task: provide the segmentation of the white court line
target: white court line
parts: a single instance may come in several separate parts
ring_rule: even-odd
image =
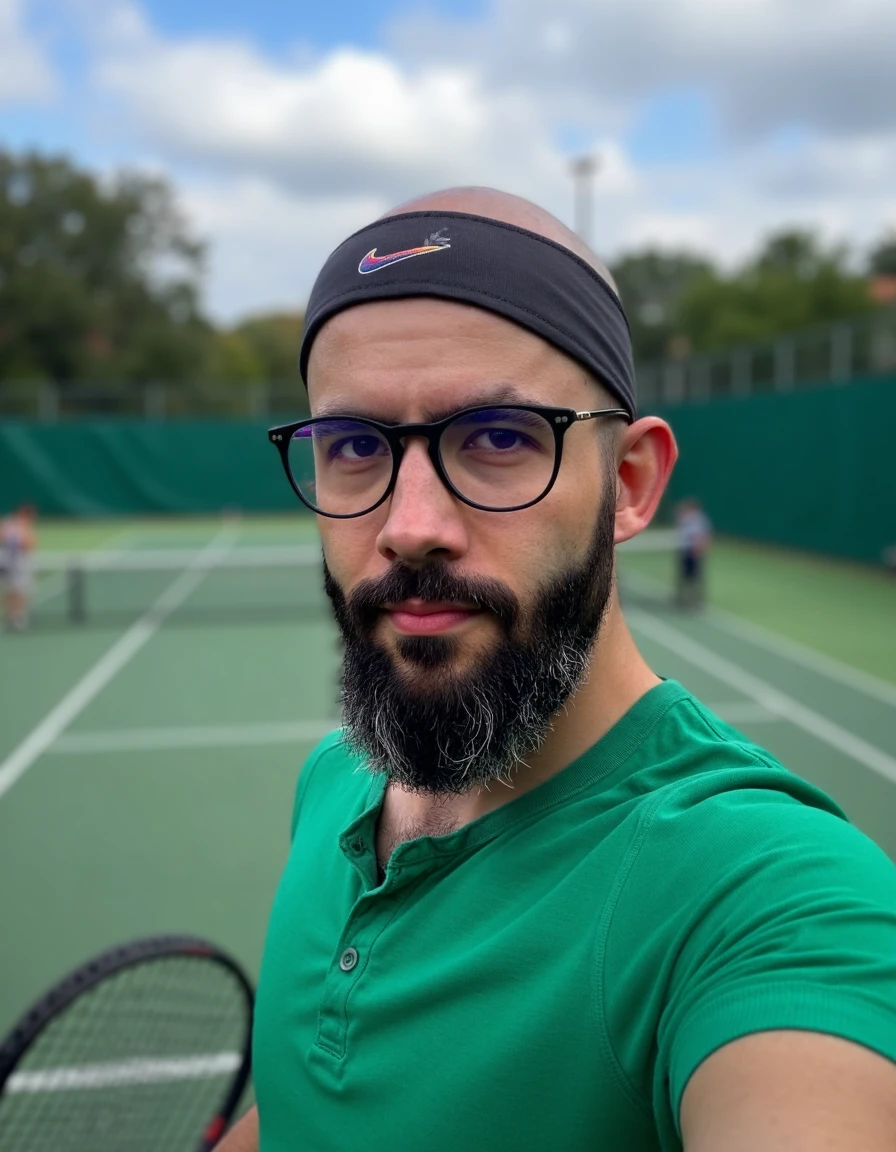
[[[44,1069],[14,1073],[5,1084],[5,1092],[12,1094],[31,1094],[72,1090],[97,1089],[135,1085],[141,1086],[209,1078],[233,1073],[241,1066],[241,1056],[235,1052],[222,1052],[214,1054],[160,1059],[156,1058],[133,1059],[114,1063],[102,1063]]]
[[[47,750],[48,754],[74,754],[121,753],[147,751],[242,746],[276,745],[318,741],[338,727],[338,722],[321,720],[279,723],[138,729],[70,733],[63,735]]]
[[[777,655],[783,656],[811,671],[873,697],[896,708],[896,685],[845,663],[837,659],[717,607],[705,607],[700,614],[723,630]],[[641,587],[662,599],[664,588],[658,581],[634,572],[625,574],[624,582]]]
[[[179,607],[209,574],[209,561],[217,555],[222,555],[232,548],[236,538],[234,530],[228,527],[221,530],[207,546],[196,554],[194,560],[162,593],[152,605],[89,670],[0,765],[0,798],[59,737],[67,727],[146,644],[158,630],[166,618]]]
[[[805,646],[796,641],[776,634],[760,626],[717,608],[710,608],[706,613],[713,624],[729,633],[774,653],[785,657],[811,671],[822,674],[837,682],[874,697],[887,704],[896,708],[896,685],[843,663],[835,658]],[[896,626],[894,626],[894,646],[896,646]]]
[[[630,609],[626,612],[627,620],[635,630],[734,688],[760,705],[891,781],[896,783],[896,759],[757,677],[689,637],[685,633],[642,610]]]

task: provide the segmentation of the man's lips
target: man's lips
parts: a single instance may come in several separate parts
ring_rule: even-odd
[[[412,635],[429,635],[443,632],[460,625],[479,613],[480,609],[462,603],[442,601],[407,600],[398,604],[384,606],[393,625],[399,632]]]

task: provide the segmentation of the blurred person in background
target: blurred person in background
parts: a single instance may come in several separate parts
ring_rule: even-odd
[[[676,521],[678,536],[678,559],[677,602],[680,608],[698,609],[704,606],[706,593],[706,561],[711,535],[711,525],[698,500],[691,498],[679,502],[676,511]]]
[[[23,631],[28,627],[32,576],[31,556],[36,546],[36,534],[35,527],[36,511],[33,505],[25,504],[0,521],[0,581],[3,593],[3,624],[8,630]]]

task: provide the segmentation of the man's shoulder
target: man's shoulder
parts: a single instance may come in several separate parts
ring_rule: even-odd
[[[644,741],[631,768],[633,776],[630,786],[642,796],[639,817],[648,838],[683,837],[706,848],[708,841],[718,840],[720,849],[734,846],[728,837],[743,829],[748,842],[761,831],[788,830],[796,807],[808,813],[804,826],[827,831],[832,823],[849,825],[841,808],[827,793],[780,762],[771,752],[747,738],[679,685],[677,696],[670,696],[670,704]]]
[[[320,740],[305,760],[299,773],[293,813],[292,830],[293,836],[300,813],[312,807],[319,808],[323,806],[342,810],[350,795],[355,795],[369,788],[369,776],[363,770],[364,762],[361,756],[350,749],[345,740],[343,728],[336,728]]]
[[[813,867],[845,860],[882,875],[889,884],[896,875],[891,860],[864,834],[851,824],[840,806],[825,791],[783,765],[766,748],[756,745],[688,693],[683,693],[664,717],[666,721],[645,753],[654,757],[657,767],[644,766],[650,779],[641,811],[636,872],[655,882],[660,871],[668,878],[714,874],[743,866],[757,875],[777,861],[795,876],[799,858],[812,861]]]
[[[312,749],[305,761],[303,772],[324,759],[339,759],[348,755],[343,738],[344,730],[340,727],[335,727],[324,735]]]

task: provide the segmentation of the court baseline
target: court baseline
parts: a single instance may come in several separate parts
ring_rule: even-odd
[[[47,751],[51,755],[66,754],[71,755],[169,750],[299,743],[315,743],[339,726],[335,720],[280,722],[233,725],[226,724],[201,727],[141,728],[91,732],[79,732],[62,735]]]

